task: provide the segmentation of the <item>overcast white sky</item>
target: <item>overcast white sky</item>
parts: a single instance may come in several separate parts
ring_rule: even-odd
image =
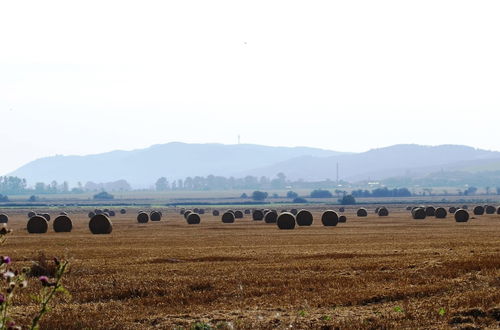
[[[171,141],[236,143],[239,133],[243,143],[290,146],[303,145],[345,151],[361,151],[399,143],[440,144],[463,144],[500,151],[499,115],[500,104],[500,1],[402,1],[290,1],[214,1],[88,1],[34,1],[0,1],[0,176],[36,158],[58,154],[88,154],[120,149],[134,149]]]

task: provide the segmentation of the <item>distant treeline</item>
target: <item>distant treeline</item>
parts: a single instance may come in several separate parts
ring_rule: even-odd
[[[386,187],[382,188],[378,188],[371,191],[367,190],[360,190],[362,189],[352,191],[350,194],[356,198],[363,197],[411,197],[412,193],[406,188],[401,188],[389,189]]]

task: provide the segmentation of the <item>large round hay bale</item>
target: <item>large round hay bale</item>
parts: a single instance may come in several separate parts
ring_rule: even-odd
[[[265,223],[276,223],[278,216],[276,212],[270,211],[265,214],[264,219]]]
[[[313,223],[313,217],[312,213],[306,210],[301,210],[297,213],[296,217],[296,221],[298,226],[311,226]]]
[[[427,217],[431,217],[435,216],[435,211],[436,211],[435,207],[431,206],[429,206],[425,208],[425,212]]]
[[[340,207],[339,210],[339,212],[344,213],[345,211],[345,207]]]
[[[52,220],[51,219],[51,217],[48,213],[44,213],[40,215],[43,217],[48,221]]]
[[[252,214],[252,219],[255,221],[262,221],[264,218],[264,212],[261,210],[254,210]]]
[[[367,217],[368,215],[368,213],[366,209],[364,208],[360,208],[359,210],[358,208],[357,215],[359,217]]]
[[[249,209],[245,209],[244,212],[245,215],[250,215],[251,214],[251,210]]]
[[[153,221],[160,221],[162,217],[163,216],[159,213],[161,212],[156,211],[152,211],[150,214],[150,220]]]
[[[483,215],[485,212],[485,210],[483,206],[475,206],[473,210],[473,214],[476,215]]]
[[[123,208],[121,209],[120,210],[120,214],[124,215],[125,214],[127,213],[127,210]]]
[[[337,222],[342,223],[346,223],[347,221],[347,219],[345,215],[340,215],[339,217],[339,221]]]
[[[460,209],[456,211],[454,215],[456,223],[457,222],[466,222],[468,221],[470,217],[468,212],[467,211],[463,209]]]
[[[149,215],[147,213],[143,212],[142,212],[137,215],[137,222],[143,224],[149,222],[150,218],[149,220]]]
[[[88,213],[88,217],[91,218],[95,216],[96,214],[95,213],[91,211],[91,212]]]
[[[201,220],[200,216],[196,213],[190,213],[186,220],[188,224],[198,224],[202,221]]]
[[[72,230],[72,221],[69,217],[65,215],[61,215],[56,218],[55,219],[53,223],[53,228],[55,232],[71,232]]]
[[[235,215],[233,213],[229,212],[225,212],[222,216],[221,220],[222,220],[223,223],[234,223],[235,221]]]
[[[110,210],[109,213],[110,216],[112,217],[116,216],[116,212],[114,210]]]
[[[322,215],[321,219],[323,226],[335,226],[337,225],[339,221],[339,217],[337,213],[335,211],[331,210],[326,210]]]
[[[290,213],[292,213],[295,217],[297,215],[298,211],[298,210],[294,208],[292,209],[291,209]]]
[[[103,214],[97,214],[89,220],[89,228],[92,234],[111,234],[113,228],[112,227],[112,223],[108,217]]]
[[[48,229],[48,221],[42,216],[37,215],[32,217],[28,220],[27,227],[28,233],[33,233],[37,234],[46,233]]]
[[[418,207],[412,210],[412,215],[413,219],[418,220],[422,220],[426,218],[427,214],[425,209],[420,207]]]
[[[389,216],[389,210],[385,207],[380,207],[378,211],[378,215],[381,217],[385,217]]]
[[[296,220],[294,215],[290,213],[286,212],[280,214],[277,218],[275,222],[276,222],[279,229],[286,230],[290,230],[295,228]],[[268,214],[272,212],[268,212],[267,214]]]
[[[448,209],[449,213],[454,214],[456,212],[457,208],[455,207],[451,207]]]
[[[489,205],[485,207],[485,213],[491,215],[491,214],[495,214],[496,212],[496,208],[493,206]]]
[[[447,213],[446,209],[442,207],[438,207],[435,211],[435,217],[439,219],[443,219],[447,217]]]
[[[33,211],[29,211],[31,212],[28,212],[27,217],[28,215],[28,219],[36,215],[37,214]]]
[[[194,212],[190,210],[186,210],[184,213],[184,218],[187,220],[190,214],[194,213]]]
[[[9,217],[5,214],[1,213],[3,214],[0,214],[0,223],[8,223],[9,219]]]
[[[212,213],[213,216],[219,216],[220,212],[217,210],[213,210]]]
[[[242,211],[238,210],[234,212],[234,216],[236,219],[240,219],[244,217],[244,215]]]

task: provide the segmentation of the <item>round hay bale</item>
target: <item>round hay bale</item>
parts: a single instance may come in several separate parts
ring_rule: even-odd
[[[71,232],[72,230],[72,220],[66,215],[61,215],[56,218],[53,223],[53,228],[55,232]]]
[[[339,212],[344,213],[345,211],[345,207],[340,207],[339,210]]]
[[[92,234],[111,234],[113,228],[112,227],[112,223],[108,217],[103,214],[96,214],[89,222],[89,228]]]
[[[109,213],[111,217],[112,217],[116,216],[116,212],[112,210],[110,210]]]
[[[295,217],[297,215],[298,211],[298,210],[294,208],[295,209],[291,209],[290,213],[292,213]]]
[[[150,214],[150,220],[153,221],[160,221],[162,217],[160,213],[161,212],[156,211],[152,211]]]
[[[223,223],[234,223],[235,221],[235,215],[233,213],[229,212],[225,212],[222,216],[221,220],[222,220]]]
[[[236,219],[240,219],[244,217],[244,215],[242,211],[238,210],[234,212],[234,216]]]
[[[252,219],[255,221],[262,221],[264,218],[264,212],[261,210],[254,210],[252,214]]]
[[[202,215],[205,214],[205,209],[199,209],[199,210],[198,214]]]
[[[439,219],[443,219],[447,217],[447,213],[446,209],[442,207],[438,207],[435,211],[435,217]]]
[[[194,212],[190,210],[186,210],[184,213],[184,218],[187,220],[190,214],[194,213]]]
[[[306,210],[301,210],[297,213],[296,217],[296,221],[298,226],[311,226],[313,223],[313,217],[312,213]]]
[[[180,211],[180,215],[184,215],[184,214],[186,210],[185,209],[181,209]]]
[[[500,207],[498,207],[497,210],[497,214],[500,214]]]
[[[296,220],[294,215],[290,213],[286,212],[280,214],[277,218],[275,222],[276,222],[279,229],[284,230],[291,230],[295,228]],[[270,215],[271,212],[266,213]]]
[[[431,217],[435,216],[435,212],[436,210],[433,206],[429,206],[425,208],[426,215],[427,217]]]
[[[120,210],[120,214],[124,215],[125,214],[127,213],[126,209],[121,208],[123,209]]]
[[[456,212],[457,208],[455,207],[451,207],[448,209],[449,213],[454,214]]]
[[[342,223],[346,223],[347,221],[347,219],[345,215],[341,215],[340,217],[339,215],[339,221],[337,222]]]
[[[91,211],[91,212],[88,213],[88,217],[91,218],[93,218],[96,214],[95,213]]]
[[[412,210],[412,215],[413,219],[418,220],[422,220],[426,218],[427,214],[425,209],[420,207],[418,207]]]
[[[328,210],[324,212],[321,218],[321,219],[323,226],[335,226],[337,225],[339,221],[339,217],[337,213],[335,211],[331,210]]]
[[[378,214],[378,213],[380,209],[380,207],[377,207],[374,212],[376,213],[374,214]]]
[[[265,214],[264,219],[265,223],[276,223],[277,221],[278,216],[277,213],[273,212],[274,211],[270,211]]]
[[[36,215],[37,214],[33,211],[29,211],[27,217],[28,215],[28,219]]]
[[[149,220],[149,215],[147,213],[143,212],[142,212],[137,215],[137,222],[143,224],[149,222],[150,218]]]
[[[213,216],[219,216],[220,212],[217,210],[213,210],[212,213]]]
[[[3,214],[0,214],[0,223],[8,223],[9,219],[9,217],[5,214],[1,213]]]
[[[194,208],[193,211],[195,213],[199,213],[199,208]]]
[[[98,215],[103,214],[103,210],[99,209],[95,209],[94,212],[97,216]]]
[[[479,216],[479,215],[483,215],[485,212],[485,210],[483,206],[475,206],[473,210],[473,214]]]
[[[37,234],[46,233],[48,229],[48,221],[42,216],[37,215],[32,217],[28,220],[27,227],[28,233],[33,233]]]
[[[103,210],[104,213],[108,213],[108,215],[110,210],[106,208],[104,209]]]
[[[495,214],[496,212],[496,208],[493,206],[489,205],[485,207],[485,213],[491,215],[491,214]]]
[[[40,215],[43,217],[48,221],[52,220],[51,219],[50,215],[48,213],[44,213]]]
[[[463,209],[460,209],[456,211],[454,215],[456,223],[457,222],[466,222],[468,221],[470,217],[468,211]]]
[[[190,213],[186,220],[188,224],[200,224],[201,220],[200,216],[196,213]]]
[[[378,215],[381,217],[385,217],[389,216],[389,210],[385,207],[381,207],[378,211]]]
[[[249,209],[245,209],[244,212],[245,215],[250,215],[251,214],[251,210]]]
[[[367,217],[368,215],[368,213],[366,209],[364,208],[360,208],[359,210],[358,208],[357,215],[359,217]]]

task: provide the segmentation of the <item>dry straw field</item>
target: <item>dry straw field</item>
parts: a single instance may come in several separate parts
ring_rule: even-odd
[[[450,216],[444,219],[413,220],[408,211],[389,206],[390,216],[380,217],[367,207],[368,217],[358,218],[354,209],[346,209],[347,222],[334,227],[322,227],[321,209],[313,209],[314,223],[311,227],[297,227],[293,230],[279,230],[275,224],[253,221],[249,215],[230,223],[224,223],[210,211],[201,216],[201,224],[189,226],[177,210],[163,208],[161,221],[138,224],[136,208],[112,217],[113,231],[108,235],[93,235],[89,232],[87,210],[65,210],[73,222],[72,232],[54,233],[51,220],[47,234],[27,234],[26,229],[28,210],[9,210],[9,225],[15,231],[2,248],[1,254],[11,256],[16,267],[28,266],[43,253],[47,256],[64,256],[70,260],[71,268],[65,279],[65,284],[72,296],[58,299],[56,307],[42,322],[42,329],[171,329],[211,328],[230,329],[319,329],[442,328],[471,329],[480,328],[495,329],[500,327],[500,214],[479,216],[464,223],[458,223]],[[28,295],[37,289],[34,283],[17,301],[13,311],[17,320],[28,320],[35,308]],[[58,214],[53,210],[36,210],[42,213]]]

